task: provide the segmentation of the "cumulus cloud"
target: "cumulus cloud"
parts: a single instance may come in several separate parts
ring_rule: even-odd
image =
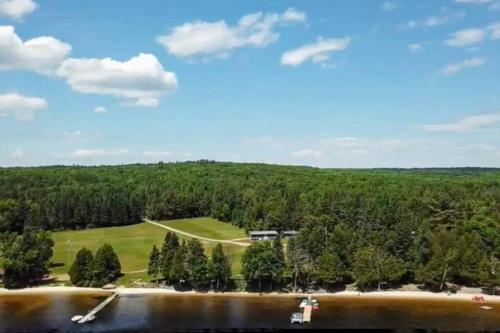
[[[107,111],[107,109],[105,107],[101,106],[97,106],[94,110],[95,113],[106,113]]]
[[[350,38],[334,38],[328,39],[318,38],[317,42],[315,43],[305,45],[293,50],[288,51],[283,54],[281,58],[281,64],[288,66],[297,66],[306,61],[310,60],[315,63],[320,63],[326,61],[330,58],[330,53],[332,52],[345,50],[350,45]]]
[[[482,114],[464,117],[453,122],[446,123],[426,124],[417,126],[420,129],[429,132],[452,133],[456,132],[457,133],[470,132],[492,128],[500,126],[500,113],[496,113]]]
[[[16,159],[20,158],[24,156],[24,152],[22,148],[18,148],[14,150],[10,156],[11,159]]]
[[[484,30],[479,28],[470,28],[468,29],[463,29],[451,34],[450,39],[446,40],[446,44],[451,47],[466,47],[480,43],[484,40],[486,34]]]
[[[0,94],[0,116],[5,116],[12,115],[21,120],[29,120],[33,118],[35,114],[35,112],[47,108],[48,104],[46,100],[38,97],[32,97],[24,96],[14,92],[12,93]]]
[[[496,22],[494,23],[488,27],[488,31],[490,32],[490,38],[493,39],[500,39],[500,22]]]
[[[321,158],[324,156],[324,152],[322,150],[308,149],[304,149],[302,150],[296,151],[291,153],[290,155],[293,157],[300,158],[312,157],[313,158]]]
[[[170,34],[156,37],[157,42],[164,46],[169,53],[181,58],[191,57],[199,55],[220,57],[226,56],[234,49],[247,46],[254,47],[264,47],[278,39],[279,35],[274,29],[285,24],[301,22],[306,21],[306,14],[293,8],[290,8],[280,14],[276,13],[267,13],[259,12],[246,15],[241,18],[236,25],[232,26],[228,25],[224,20],[213,22],[198,21],[186,23],[180,26],[173,28]]]
[[[162,65],[154,55],[141,53],[137,56],[123,62],[109,58],[99,59],[92,58],[70,59],[65,60],[57,70],[57,75],[66,79],[69,85],[76,91],[88,94],[93,94],[110,95],[125,98],[127,104],[145,107],[157,106],[159,103],[159,98],[169,94],[178,87],[177,77],[175,73],[165,71]]]
[[[382,11],[387,12],[391,12],[396,10],[400,7],[399,6],[396,2],[388,1],[384,1],[381,7]]]
[[[425,28],[431,28],[447,24],[454,21],[459,20],[465,17],[466,13],[462,10],[458,11],[451,10],[445,7],[442,7],[437,15],[433,15],[423,19],[419,20],[411,20],[406,23],[401,27],[408,29],[416,28],[420,27]]]
[[[71,155],[75,157],[91,158],[94,157],[107,157],[122,156],[129,155],[131,152],[127,149],[108,150],[104,149],[79,149],[74,151]]]
[[[449,64],[444,67],[441,71],[442,74],[447,75],[451,75],[456,74],[465,69],[477,67],[482,66],[487,63],[486,62],[486,58],[482,57],[475,57],[468,59],[458,63]]]
[[[35,10],[38,6],[34,1],[30,0],[0,0],[0,16],[3,16],[18,20],[21,20],[25,15],[29,14]]]
[[[39,73],[45,74],[49,74],[53,72],[69,54],[71,50],[71,46],[52,37],[48,36],[44,36],[24,41],[17,35],[13,26],[0,26],[0,70],[11,70],[15,69],[32,70]]]

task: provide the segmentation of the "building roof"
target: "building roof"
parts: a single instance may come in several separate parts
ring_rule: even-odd
[[[252,235],[258,236],[259,235],[278,235],[278,232],[275,230],[268,230],[266,231],[250,231],[249,234]]]
[[[287,231],[283,231],[284,234],[298,234],[298,231],[289,230]]]

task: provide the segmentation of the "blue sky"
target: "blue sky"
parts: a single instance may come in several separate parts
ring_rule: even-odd
[[[500,166],[500,0],[364,1],[155,1],[84,1],[0,0],[0,166],[71,164],[109,164],[206,159],[228,161],[310,165],[324,167],[405,167]]]

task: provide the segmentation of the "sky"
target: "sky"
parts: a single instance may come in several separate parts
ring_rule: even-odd
[[[400,167],[500,167],[500,0],[336,1],[330,0],[287,1],[273,0],[234,1],[100,0],[75,1],[35,0],[0,0],[0,166],[85,165],[168,162],[205,159],[221,161],[256,162],[338,168]]]

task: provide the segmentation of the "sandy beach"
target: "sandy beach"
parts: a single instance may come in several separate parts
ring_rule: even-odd
[[[343,291],[331,293],[280,293],[276,292],[270,293],[238,292],[204,292],[188,291],[182,292],[171,289],[153,288],[130,288],[120,287],[110,290],[106,290],[99,288],[87,288],[63,286],[45,286],[11,290],[0,288],[0,295],[15,295],[49,293],[108,293],[115,292],[121,295],[158,294],[173,294],[190,296],[231,297],[305,297],[309,296],[318,297],[343,297],[350,298],[354,297],[383,299],[381,298],[404,299],[413,299],[470,301],[472,302],[474,296],[482,296],[485,303],[496,303],[500,304],[500,296],[490,295],[479,293],[460,292],[453,294],[449,294],[445,292],[413,291],[375,291],[369,292]]]

